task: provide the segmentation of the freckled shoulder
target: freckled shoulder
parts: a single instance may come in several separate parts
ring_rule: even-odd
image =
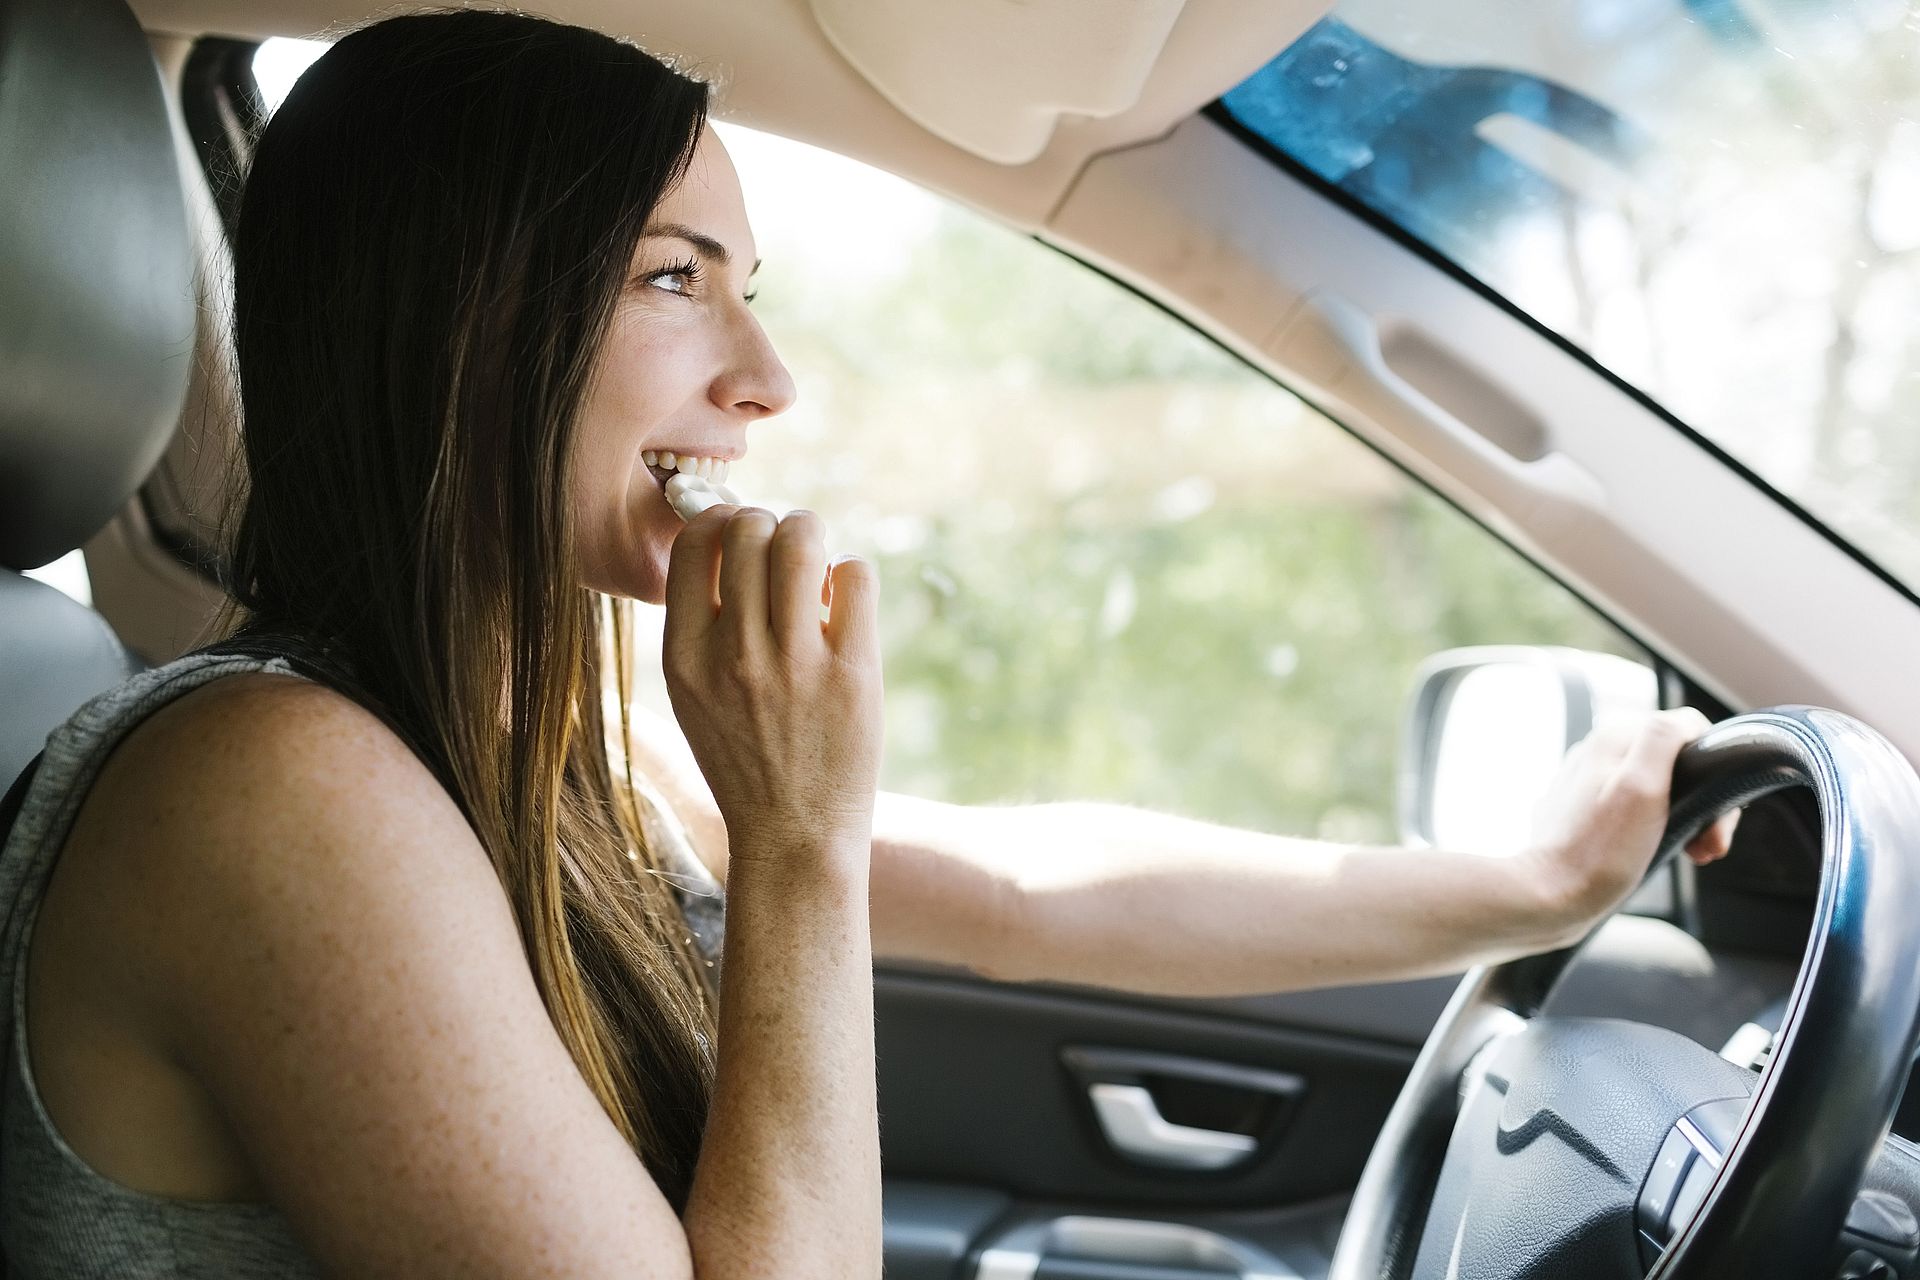
[[[50,899],[61,887],[80,913],[157,967],[178,948],[198,945],[221,890],[257,892],[278,878],[280,891],[254,903],[257,910],[298,899],[315,908],[344,874],[397,893],[427,860],[482,873],[473,886],[505,901],[489,863],[454,802],[431,772],[379,718],[333,689],[295,676],[252,672],[219,678],[170,702],[133,728],[111,753],[82,803],[61,854]],[[421,845],[411,869],[382,866],[401,842]]]
[[[71,896],[66,934],[87,948],[79,956],[204,1091],[244,1144],[246,1163],[328,1275],[614,1275],[632,1257],[684,1258],[686,1245],[673,1213],[574,1065],[544,1006],[502,884],[456,804],[427,769],[379,718],[333,691],[291,676],[226,676],[155,713],[116,750],[88,825],[70,844],[89,891]]]

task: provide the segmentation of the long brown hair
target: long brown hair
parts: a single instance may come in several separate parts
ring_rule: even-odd
[[[601,696],[611,673],[620,705],[618,749],[628,742],[630,604],[581,587],[567,493],[576,419],[647,215],[686,168],[706,117],[707,87],[635,48],[595,32],[513,13],[450,11],[393,17],[345,35],[302,76],[257,140],[233,245],[235,346],[244,418],[245,499],[231,537],[229,626],[296,637],[328,655],[341,686],[392,724],[458,802],[504,883],[547,1012],[589,1085],[677,1208],[684,1207],[712,1087],[713,987],[647,842],[625,750],[610,752]]]

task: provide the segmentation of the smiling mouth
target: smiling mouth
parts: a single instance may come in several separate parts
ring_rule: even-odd
[[[710,482],[725,482],[731,465],[724,459],[691,455],[678,455],[670,451],[647,451],[643,452],[642,459],[655,482],[662,487],[676,474],[694,475]]]

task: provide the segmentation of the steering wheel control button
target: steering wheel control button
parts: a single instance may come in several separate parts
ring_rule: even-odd
[[[1650,1269],[1673,1236],[1675,1227],[1684,1225],[1693,1209],[1697,1209],[1717,1169],[1717,1152],[1704,1151],[1697,1127],[1682,1120],[1669,1132],[1643,1185],[1637,1205],[1638,1246],[1643,1265]],[[1675,1204],[1688,1184],[1697,1180],[1697,1197],[1685,1212],[1676,1212]]]
[[[1677,1120],[1667,1136],[1642,1189],[1636,1213],[1642,1257],[1650,1267],[1653,1258],[1690,1221],[1702,1205],[1745,1115],[1746,1100],[1728,1099],[1704,1104]]]
[[[1666,1222],[1675,1194],[1688,1167],[1695,1157],[1693,1146],[1678,1129],[1669,1133],[1647,1177],[1638,1202],[1639,1226],[1657,1240],[1664,1239]]]
[[[1674,1200],[1661,1234],[1669,1240],[1686,1227],[1704,1203],[1718,1170],[1704,1159],[1697,1159],[1690,1166]]]

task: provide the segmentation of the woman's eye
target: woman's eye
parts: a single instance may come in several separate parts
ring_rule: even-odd
[[[650,273],[644,277],[645,281],[668,292],[685,295],[690,294],[698,283],[700,272],[697,264],[687,263],[673,266]]]

